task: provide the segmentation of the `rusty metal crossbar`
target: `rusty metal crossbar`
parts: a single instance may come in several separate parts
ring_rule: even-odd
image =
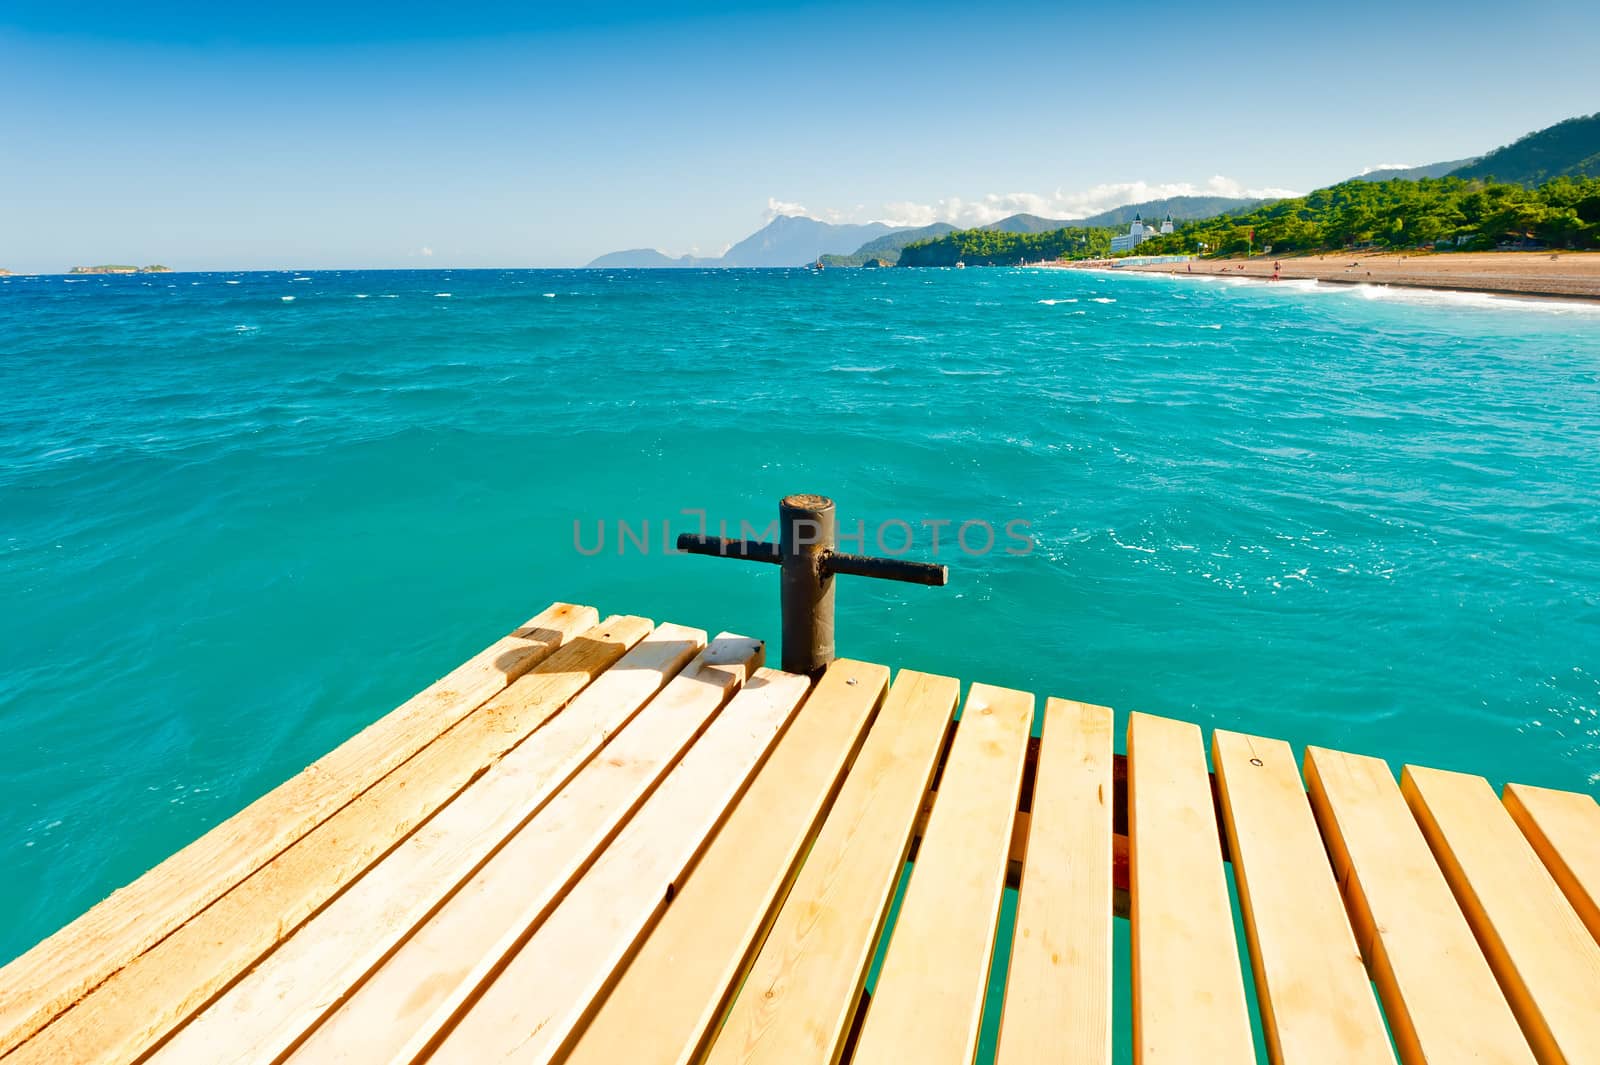
[[[775,564],[781,566],[782,667],[785,671],[816,676],[835,659],[835,620],[833,576],[843,574],[940,587],[948,583],[948,569],[944,565],[839,552],[835,503],[828,497],[808,493],[786,496],[779,504],[780,543],[691,533],[680,534],[676,546],[682,552]]]

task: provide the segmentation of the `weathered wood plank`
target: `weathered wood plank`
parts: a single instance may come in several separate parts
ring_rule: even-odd
[[[1401,789],[1539,1059],[1544,1062],[1600,1062],[1600,945],[1588,932],[1488,784],[1479,776],[1408,766],[1402,772]]]
[[[469,1065],[498,1061],[551,1062],[563,1053],[590,1010],[674,894],[691,863],[724,818],[810,688],[806,677],[762,669],[707,729],[652,796],[532,937],[510,936],[481,960],[467,986],[487,987],[475,1001],[453,999],[418,1034],[400,1060]],[[453,1020],[458,1021],[427,1056],[435,1034]]]
[[[511,751],[285,941],[218,999],[183,1026],[150,1060],[164,1064],[218,1065],[276,1060],[303,1037],[358,982],[381,963],[512,835],[533,817],[599,742],[574,750],[554,741],[563,724],[601,735],[623,726],[706,645],[703,630],[662,624],[572,700],[559,717]],[[626,813],[630,796],[641,793],[655,777],[642,771],[634,789],[615,779],[605,795]],[[745,641],[748,655],[755,655],[755,641]],[[663,738],[659,747],[671,751],[670,740]]]
[[[114,973],[145,952],[433,740],[445,730],[599,619],[593,608],[557,603],[546,609],[295,776],[111,896],[0,970],[0,1055],[9,1051]]]
[[[774,751],[694,867],[683,887],[580,1036],[565,1065],[685,1065],[696,1060],[781,902],[801,856],[812,843],[872,713],[884,699],[889,673],[884,667],[839,659],[825,673]],[[954,681],[947,713],[954,707]],[[857,756],[857,772],[867,752]]]
[[[1080,1065],[1111,1061],[1112,821],[1113,712],[1105,707],[1053,698],[1046,702],[996,1061],[1000,1065],[1033,1065],[1052,1061]]]
[[[917,1062],[926,1065],[969,1065],[975,1050],[1004,881],[1005,867],[1034,707],[1033,695],[976,683],[970,689],[950,753],[943,770],[927,833],[922,841],[852,1061],[858,1064]]]
[[[1218,730],[1213,734],[1213,754],[1269,1054],[1272,1062],[1293,1065],[1354,1065],[1365,1062],[1395,1062],[1389,1039],[1289,744],[1280,741]]]
[[[390,1060],[447,999],[472,990],[461,986],[481,958],[494,950],[505,937],[536,925],[555,905],[744,680],[760,665],[763,648],[760,642],[724,633],[638,713],[546,804],[296,1049],[292,1060],[323,1064]],[[589,691],[515,753],[529,752],[519,776],[535,794],[548,794],[571,766],[624,718],[623,709],[605,701],[579,707]],[[600,679],[618,675],[626,660]],[[465,799],[482,787],[482,781],[467,791]]]
[[[1133,712],[1128,732],[1128,806],[1131,859],[1131,924],[1134,1044],[1136,1061],[1149,1065],[1167,1062],[1248,1062],[1254,1060],[1254,1048],[1201,733],[1196,725]]]
[[[643,618],[613,617],[578,637],[463,719],[167,938],[110,977],[81,1002],[13,1051],[6,1065],[129,1061],[146,1051],[277,944],[482,772],[553,715],[651,630]]]
[[[708,1056],[712,1065],[835,1061],[854,1013],[874,943],[905,860],[913,829],[959,696],[959,683],[951,678],[901,671],[837,797]],[[635,1060],[631,1050],[615,1060]]]
[[[1383,760],[1308,747],[1303,769],[1309,796],[1344,896],[1356,938],[1381,997],[1395,1046],[1406,1065],[1468,1061],[1524,1065],[1535,1060],[1493,975],[1388,768]]]
[[[1595,939],[1600,940],[1600,804],[1590,795],[1515,784],[1510,784],[1504,790],[1503,803]]]

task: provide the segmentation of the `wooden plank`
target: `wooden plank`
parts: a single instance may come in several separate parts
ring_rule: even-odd
[[[762,659],[761,642],[724,634],[617,733],[581,771],[498,851],[296,1049],[293,1060],[319,1063],[389,1061],[448,998],[458,992],[476,964],[513,928],[518,933],[544,917]],[[602,736],[623,715],[600,704],[585,716],[577,702],[515,753],[540,747],[518,778],[540,793],[565,770],[545,771],[552,758],[570,766],[567,739],[550,733],[577,721],[576,736]]]
[[[1546,1062],[1600,1062],[1600,945],[1588,932],[1487,782],[1479,776],[1408,766],[1402,772],[1401,788],[1539,1060]]]
[[[838,659],[830,666],[779,743],[638,952],[580,1036],[565,1065],[687,1065],[698,1058],[786,892],[802,854],[808,851],[873,712],[883,700],[890,672],[882,666]],[[946,716],[955,704],[953,690]]]
[[[712,1065],[836,1060],[853,1016],[874,945],[907,854],[913,828],[960,694],[957,680],[902,670],[838,795],[707,1058]],[[632,1046],[612,1060],[635,1060]]]
[[[859,1065],[908,1062],[968,1065],[975,1050],[1004,881],[1005,863],[1034,707],[1033,695],[976,683],[970,688],[952,748],[941,775],[937,798],[889,944],[874,995],[852,1060]]]
[[[447,1003],[399,1058],[404,1061],[426,1060],[437,1065],[501,1061],[551,1062],[564,1051],[584,1018],[673,895],[691,863],[723,819],[810,688],[806,677],[763,669],[727,707],[549,918],[529,937],[514,934],[478,963],[468,986],[486,987],[475,1001],[461,998]],[[459,1021],[428,1056],[440,1033],[452,1020]]]
[[[143,1054],[289,934],[496,760],[565,706],[583,688],[648,633],[652,625],[643,618],[613,617],[579,636],[443,734],[196,917],[102,983],[95,991],[12,1052],[5,1064],[126,1061]]]
[[[156,1062],[216,1065],[276,1060],[303,1037],[346,993],[394,951],[543,806],[600,741],[576,749],[557,740],[562,731],[602,735],[622,727],[706,645],[704,631],[669,624],[659,626],[576,697],[560,716],[506,755],[185,1026],[149,1059]],[[602,821],[624,814],[655,778],[642,770],[633,789],[628,782],[610,779]],[[746,658],[757,654],[757,641],[740,640]],[[687,682],[704,691],[707,686],[697,676]]]
[[[1294,751],[1282,741],[1217,730],[1213,736],[1213,757],[1225,815],[1234,870],[1255,975],[1264,1031],[1271,1062],[1292,1065],[1353,1065],[1364,1062],[1394,1062],[1395,1056],[1297,768]]]
[[[1308,747],[1303,769],[1309,796],[1338,879],[1358,943],[1381,998],[1396,1049],[1405,1065],[1461,1062],[1528,1063],[1534,1060],[1502,993],[1391,774],[1383,760]]]
[[[599,620],[594,609],[557,602],[298,774],[111,896],[0,970],[0,1055],[5,1053],[243,880],[512,681],[543,661],[551,652]]]
[[[1503,803],[1592,935],[1600,941],[1600,804],[1590,795],[1510,783],[1504,790]]]
[[[1128,806],[1131,859],[1131,926],[1134,1047],[1137,1062],[1253,1062],[1254,1047],[1203,744],[1197,725],[1133,712],[1128,731]]]
[[[1039,750],[996,1062],[1000,1065],[1111,1062],[1111,1022],[1113,711],[1104,707],[1053,698],[1047,700]]]

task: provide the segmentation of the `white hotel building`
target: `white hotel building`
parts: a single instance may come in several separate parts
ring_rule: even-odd
[[[1112,238],[1110,249],[1113,253],[1131,249],[1159,234],[1165,235],[1174,232],[1174,223],[1169,213],[1158,230],[1156,227],[1144,224],[1141,216],[1136,214],[1127,234],[1118,236]]]

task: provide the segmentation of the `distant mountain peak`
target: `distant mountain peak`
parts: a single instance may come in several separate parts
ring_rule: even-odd
[[[1458,168],[1473,163],[1474,159],[1461,159],[1418,166],[1384,165],[1368,168],[1348,180],[1356,180],[1370,182],[1381,182],[1393,180],[1416,180],[1443,177]]]
[[[609,253],[601,256],[587,264],[591,268],[628,269],[649,268],[692,267],[706,264],[709,260],[698,260],[689,255],[674,258],[656,249],[650,248],[639,248]]]
[[[640,249],[603,255],[588,265],[596,268],[716,267],[796,267],[808,265],[829,254],[846,255],[856,251],[862,244],[895,232],[900,228],[877,222],[856,225],[831,223],[798,214],[781,214],[774,217],[758,231],[729,248],[725,254],[717,258],[695,258],[687,256],[674,259],[652,249]]]

